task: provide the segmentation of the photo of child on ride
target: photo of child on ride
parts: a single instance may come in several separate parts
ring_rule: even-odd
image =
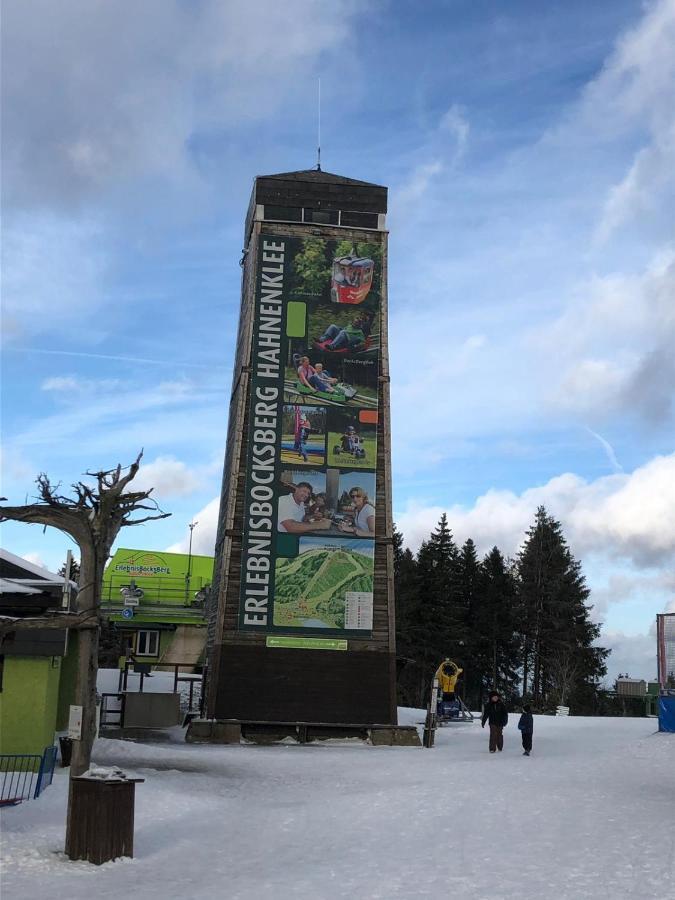
[[[328,454],[329,464],[344,468],[353,468],[376,469],[376,415],[366,412],[332,407],[327,410]],[[362,421],[366,415],[369,421]]]
[[[359,457],[364,453],[360,447],[360,438],[355,429],[354,426],[348,426],[342,436],[340,441],[342,450]]]
[[[322,407],[285,404],[282,411],[281,461],[285,463],[290,463],[312,465],[323,465],[326,460],[325,442],[326,436],[326,410]]]

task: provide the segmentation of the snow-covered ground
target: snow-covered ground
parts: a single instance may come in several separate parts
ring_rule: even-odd
[[[226,898],[230,900],[365,898],[442,898],[506,900],[675,898],[675,735],[655,734],[655,719],[536,718],[533,757],[522,757],[513,715],[501,754],[488,754],[487,733],[477,723],[441,729],[434,750],[366,747],[359,744],[263,747],[150,744],[98,740],[93,757],[99,765],[118,765],[146,782],[137,787],[135,858],[97,866],[69,861],[62,855],[67,778],[61,769],[41,799],[3,812],[3,898],[49,898]],[[401,722],[419,721],[421,713],[402,709]]]

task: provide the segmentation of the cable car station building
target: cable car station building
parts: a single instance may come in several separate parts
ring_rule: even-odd
[[[213,600],[209,621],[206,719],[190,723],[189,741],[320,737],[357,734],[378,743],[417,743],[417,734],[397,727],[390,452],[390,417],[387,330],[387,188],[314,169],[256,178],[245,226],[242,293],[214,569]]]

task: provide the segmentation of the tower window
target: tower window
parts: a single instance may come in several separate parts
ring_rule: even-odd
[[[378,229],[378,214],[374,213],[346,211],[341,211],[341,217],[340,224],[345,227],[362,228],[376,230]]]
[[[331,210],[321,210],[309,208],[304,208],[304,222],[325,225],[339,225],[339,212]]]
[[[268,205],[264,205],[264,219],[267,220],[279,221],[298,222],[302,221],[302,209],[297,207],[287,207]]]

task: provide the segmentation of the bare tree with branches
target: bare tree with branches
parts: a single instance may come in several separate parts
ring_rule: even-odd
[[[580,667],[577,660],[569,649],[559,648],[547,657],[546,662],[552,693],[559,705],[565,706],[567,699],[572,692],[577,679],[580,673]]]
[[[0,634],[26,628],[74,628],[78,630],[78,660],[74,702],[82,708],[82,736],[73,746],[71,777],[82,774],[89,768],[96,727],[96,688],[102,583],[104,569],[114,542],[121,528],[168,517],[150,496],[152,491],[130,491],[129,487],[140,467],[142,451],[129,467],[118,466],[113,470],[85,473],[94,480],[93,486],[80,481],[72,485],[73,496],[59,494],[60,485],[52,485],[46,474],[40,474],[36,481],[38,488],[37,502],[21,506],[0,506],[0,521],[14,521],[53,527],[70,535],[80,548],[80,578],[75,610],[67,613],[57,612],[39,617],[20,619],[3,618],[0,622]]]

